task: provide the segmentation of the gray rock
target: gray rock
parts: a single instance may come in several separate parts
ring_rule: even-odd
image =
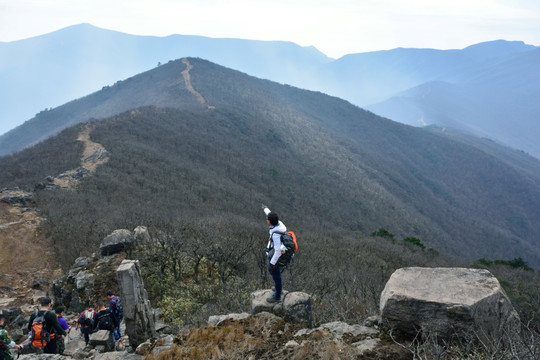
[[[131,247],[134,241],[134,236],[129,230],[125,229],[119,229],[115,230],[102,241],[100,248],[102,256],[107,256],[121,252]]]
[[[75,260],[74,265],[73,264],[71,271],[76,270],[86,266],[90,263],[90,258],[86,257],[80,257]]]
[[[373,339],[365,339],[358,342],[352,344],[352,346],[356,347],[360,353],[361,354],[365,352],[374,350],[377,346],[378,347],[381,341],[378,337]]]
[[[95,275],[86,271],[79,271],[75,276],[75,285],[77,289],[83,289],[91,287],[94,283]]]
[[[371,327],[378,327],[381,323],[382,319],[381,319],[380,315],[374,315],[365,319],[365,320],[363,323],[364,326]]]
[[[360,325],[350,325],[344,322],[338,321],[327,323],[321,325],[318,329],[327,329],[333,334],[335,339],[340,339],[346,334],[347,334],[353,337],[357,337],[363,335],[369,336],[373,336],[378,335],[379,331],[375,329],[368,327]]]
[[[465,337],[475,334],[484,334],[488,336],[498,336],[509,329],[511,333],[518,331],[519,317],[496,278],[488,270],[457,268],[428,268],[412,267],[399,269],[391,276],[381,295],[380,308],[383,325],[411,336],[416,336],[420,330],[445,339],[455,335]]]
[[[143,356],[149,354],[150,350],[151,352],[152,345],[152,341],[148,339],[144,342],[138,345],[135,351],[136,354]]]
[[[97,332],[90,334],[90,345],[96,348],[102,346],[104,347],[104,351],[113,351],[114,349],[114,341],[113,336],[111,331],[105,330],[98,330]]]
[[[136,354],[131,354],[126,351],[116,351],[114,352],[110,352],[98,354],[95,355],[94,360],[135,360],[144,359],[144,357]]]
[[[154,313],[149,301],[139,269],[138,261],[130,260],[123,260],[121,264],[116,271],[117,278],[123,305],[126,333],[129,337],[130,347],[135,348],[148,339],[156,336]]]
[[[40,278],[41,279],[37,279],[33,280],[32,288],[35,289],[39,289],[43,287],[47,287],[49,284],[49,283],[46,279]]]
[[[294,340],[289,340],[285,345],[285,347],[296,347],[300,345],[299,343]]]
[[[14,321],[18,316],[22,315],[22,309],[19,307],[10,307],[2,310],[2,314],[6,317],[6,322],[10,323]]]
[[[305,323],[309,328],[312,328],[312,301],[311,296],[305,293],[301,292],[292,292],[285,295],[283,301],[283,306],[285,317],[285,321],[295,324],[301,323]]]
[[[36,290],[32,298],[33,304],[40,304],[42,299],[49,296],[49,295],[47,291],[39,290],[37,292]]]
[[[231,319],[236,321],[248,318],[251,315],[247,313],[239,313],[241,314],[235,313],[230,313],[232,314],[224,315],[218,315],[210,316],[208,320],[208,324],[211,325],[217,326],[222,322],[226,320]]]
[[[86,350],[83,348],[78,348],[80,349],[76,349],[71,356],[73,357],[71,358],[83,360],[84,359],[89,359],[91,356],[91,352]]]
[[[275,315],[283,317],[286,322],[293,323],[305,323],[308,327],[312,327],[312,299],[308,294],[301,292],[291,292],[283,291],[282,296],[282,301],[278,303],[268,303],[266,299],[273,295],[273,291],[269,289],[264,290],[259,290],[250,294],[251,306],[251,314],[257,314],[261,312],[269,312]]]
[[[72,179],[75,180],[80,180],[86,176],[90,175],[90,170],[80,167],[73,170],[69,170],[57,176],[57,178],[63,180],[68,181]]]
[[[65,345],[64,356],[71,356],[76,358],[80,355],[75,355],[85,348],[85,340],[80,336],[73,333],[76,331],[72,331],[65,340]],[[81,355],[80,359],[85,359],[89,357],[86,351],[83,356]]]
[[[1,190],[0,191],[0,202],[2,202],[11,205],[18,205],[25,206],[30,203],[33,203],[33,193],[28,192],[21,190],[18,188],[6,188]]]
[[[266,299],[273,295],[273,291],[269,289],[264,290],[260,290],[250,293],[251,309],[251,314],[256,314],[260,312],[268,312],[273,313],[281,317],[283,312],[282,310],[283,306],[282,302],[276,303],[268,303]],[[286,292],[284,290],[283,295],[284,296]]]
[[[328,331],[332,335],[333,339],[337,341],[341,341],[346,334],[348,338],[354,338],[373,337],[378,336],[379,332],[377,329],[372,328],[360,325],[350,325],[344,322],[338,321],[323,324],[317,328],[313,329],[301,329],[294,334],[294,337],[300,337],[311,334],[318,331]]]
[[[144,226],[137,226],[134,230],[133,235],[135,242],[146,242],[150,241],[150,236],[148,231],[146,227]]]

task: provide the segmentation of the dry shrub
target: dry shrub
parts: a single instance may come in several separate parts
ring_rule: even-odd
[[[246,326],[243,322],[235,321],[230,321],[220,327],[207,326],[191,330],[187,336],[181,340],[181,346],[175,345],[168,350],[164,351],[157,356],[149,355],[144,359],[151,360],[180,359],[237,359],[246,358],[246,354],[256,351],[263,348],[263,340],[252,331],[247,331]]]

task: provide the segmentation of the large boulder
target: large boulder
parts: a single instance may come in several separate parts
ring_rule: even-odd
[[[105,237],[100,246],[102,256],[107,256],[121,252],[127,249],[132,246],[134,240],[133,235],[129,230],[125,229],[119,229],[114,231],[106,237]]]
[[[116,274],[123,306],[126,329],[126,333],[129,337],[130,346],[135,349],[142,343],[148,339],[156,336],[154,312],[150,305],[141,275],[140,276],[139,263],[135,260],[124,260],[116,270]]]
[[[516,332],[519,327],[519,317],[497,279],[488,270],[459,268],[431,268],[412,267],[399,269],[392,274],[381,295],[380,302],[380,309],[383,325],[407,335],[415,336],[419,333],[434,335],[440,338],[449,338],[453,336],[467,337],[473,335],[499,336],[509,331]]]
[[[143,226],[139,226],[132,232],[126,229],[119,229],[115,230],[110,234],[106,237],[105,237],[100,246],[102,256],[107,256],[119,253],[131,249],[137,242],[142,241],[147,241],[150,237],[147,228]]]
[[[308,294],[301,292],[291,292],[283,291],[282,296],[282,301],[277,303],[268,303],[266,299],[273,295],[273,291],[269,289],[264,290],[259,290],[250,294],[251,306],[251,314],[257,314],[261,312],[269,312],[284,318],[284,320],[290,323],[305,323],[310,329],[312,326],[312,299]]]
[[[113,351],[114,349],[114,341],[113,336],[111,331],[107,330],[99,330],[96,332],[92,333],[89,337],[90,341],[90,345],[94,347],[101,346],[103,347],[105,351]]]

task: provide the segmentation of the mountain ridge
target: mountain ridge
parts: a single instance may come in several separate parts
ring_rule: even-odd
[[[392,112],[388,100],[411,88],[434,81],[445,81],[465,86],[485,68],[492,67],[497,74],[506,65],[501,61],[533,50],[537,47],[518,41],[496,40],[472,45],[461,50],[413,49],[401,48],[368,53],[350,54],[334,60],[312,47],[302,47],[289,42],[270,42],[236,39],[215,39],[198,36],[172,35],[165,37],[138,36],[97,28],[87,23],[62,29],[56,32],[11,43],[0,44],[0,89],[0,118],[5,121],[17,118],[17,124],[43,109],[47,110],[55,106],[90,93],[171,60],[187,56],[204,58],[255,76],[340,97],[397,121],[420,126],[399,113],[410,113],[410,106],[430,112],[428,105],[425,110],[418,99],[415,104],[402,104],[403,108]],[[439,110],[440,116],[426,116],[424,122],[445,126],[451,126],[443,112],[458,120],[457,124],[466,123],[480,136],[489,136],[499,141],[538,156],[539,151],[533,137],[529,140],[528,128],[532,123],[529,116],[513,122],[513,129],[518,135],[510,139],[500,137],[500,132],[492,131],[490,122],[475,123],[476,117],[460,116],[471,109],[454,100],[450,112]],[[499,111],[490,111],[491,100],[483,97],[484,91],[468,90],[467,97],[478,104],[474,110],[484,118],[493,118],[494,126],[510,121]],[[497,105],[526,110],[535,116],[539,113],[528,99],[514,96],[510,99],[497,99]],[[535,62],[527,66],[515,66],[513,78],[529,77],[539,71]],[[522,84],[519,94],[537,94],[531,84]],[[512,89],[512,84],[501,81],[498,87]]]
[[[63,115],[71,119],[76,113],[88,114],[115,104],[129,107],[122,101],[153,100],[99,121],[93,120],[92,141],[102,144],[110,154],[110,159],[85,184],[87,190],[63,195],[61,211],[55,205],[53,213],[62,214],[61,218],[50,218],[66,226],[64,218],[86,206],[84,198],[98,189],[118,188],[98,196],[107,199],[107,210],[94,208],[90,212],[99,217],[81,228],[97,222],[105,233],[121,227],[127,219],[155,218],[144,205],[161,193],[170,195],[159,202],[171,215],[183,210],[204,216],[217,210],[252,219],[249,203],[271,197],[292,217],[297,217],[297,227],[309,229],[309,223],[314,222],[327,229],[345,229],[367,233],[383,227],[400,236],[417,236],[430,246],[450,254],[472,257],[522,257],[534,266],[540,264],[540,255],[534,244],[540,200],[540,162],[524,154],[493,145],[498,152],[508,153],[506,161],[501,161],[492,149],[455,141],[435,133],[401,124],[376,116],[341,99],[252,77],[201,59],[189,58],[191,84],[209,105],[202,105],[187,87],[181,72],[187,69],[186,63],[179,60],[168,63],[78,101],[48,112],[51,117]],[[11,170],[1,176],[3,186],[21,185],[20,167],[32,172],[31,159],[50,152],[51,142],[47,140],[19,153],[1,158],[3,168]],[[81,124],[60,132],[61,139],[75,138]],[[184,185],[174,183],[175,190],[161,179],[183,179]],[[43,178],[51,174],[36,168],[36,173],[27,179]],[[125,199],[122,194],[141,194],[142,198]],[[269,188],[282,189],[277,193],[266,193]],[[105,218],[100,217],[101,212],[116,214]],[[50,206],[59,200],[50,198]],[[34,187],[31,181],[24,186]],[[229,206],[224,208],[223,198]]]

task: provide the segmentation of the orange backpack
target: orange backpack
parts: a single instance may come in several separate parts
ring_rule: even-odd
[[[45,323],[45,316],[48,311],[45,311],[42,315],[38,315],[39,310],[36,310],[36,315],[32,323],[31,330],[31,335],[30,337],[32,345],[36,348],[41,348],[46,346],[50,342],[51,338],[51,334],[47,329]]]

